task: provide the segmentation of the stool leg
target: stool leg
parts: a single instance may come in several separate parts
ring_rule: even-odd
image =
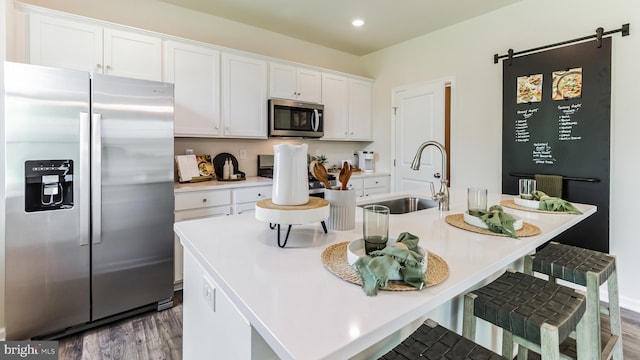
[[[524,259],[524,266],[523,271],[524,273],[529,275],[533,275],[533,263],[534,255],[526,255]]]
[[[621,323],[621,318],[619,302],[618,291],[617,270],[614,270],[607,281],[608,293],[609,311],[611,331],[611,335],[619,336],[613,352],[613,360],[623,360],[623,353]]]
[[[559,345],[559,338],[558,329],[555,327],[544,322],[541,327],[541,360],[560,360]]]
[[[512,360],[513,357],[513,334],[510,332],[504,329],[502,329],[502,356]]]
[[[586,318],[586,325],[589,339],[588,342],[591,354],[593,359],[600,359],[602,350],[601,346],[600,329],[600,304],[599,283],[597,274],[592,272],[587,272],[586,278],[587,286],[586,309],[584,317]]]
[[[520,344],[518,344],[518,349],[517,360],[527,360],[528,358],[528,352],[529,350],[524,346]]]
[[[576,327],[576,351],[577,359],[588,359],[589,357],[598,356],[599,359],[599,353],[593,354],[589,345],[590,339],[589,330],[587,325],[588,317],[586,313],[585,313],[578,323]]]
[[[476,325],[476,318],[474,314],[474,302],[477,295],[471,293],[465,294],[464,301],[463,326],[463,336],[470,340],[475,341]]]

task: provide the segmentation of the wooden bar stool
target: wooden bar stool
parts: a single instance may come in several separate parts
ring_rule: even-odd
[[[532,275],[534,271],[548,275],[551,282],[560,279],[587,287],[587,297],[586,316],[590,348],[589,352],[593,355],[593,359],[608,359],[612,355],[615,360],[623,359],[621,323],[618,292],[617,274],[614,256],[600,252],[554,242],[550,243],[535,254],[525,256],[524,272]],[[600,286],[607,281],[609,303],[602,311],[610,316],[611,336],[603,350],[601,346],[600,303]]]
[[[491,351],[460,335],[441,326],[436,322],[428,318],[422,325],[400,344],[379,359],[388,360],[419,360],[439,359],[462,360],[476,360],[480,359],[493,360],[507,360],[507,359]]]
[[[475,340],[476,318],[481,318],[503,329],[502,356],[509,358],[513,358],[513,343],[518,344],[518,358],[526,358],[526,347],[541,354],[542,360],[553,359],[560,359],[559,345],[574,331],[578,332],[577,349],[578,359],[586,359],[588,353],[584,315],[586,308],[586,300],[584,295],[573,289],[525,274],[509,270],[494,281],[465,295],[463,325],[463,335],[471,340]]]

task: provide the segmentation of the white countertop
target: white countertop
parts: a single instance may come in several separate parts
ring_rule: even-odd
[[[222,189],[226,189],[248,187],[270,185],[272,185],[272,180],[273,179],[255,176],[257,177],[247,177],[246,180],[236,181],[221,181],[215,180],[190,183],[174,183],[174,193],[188,192],[193,191],[201,191]],[[380,176],[387,176],[391,174],[387,173],[367,173],[361,172],[352,174],[352,178],[362,178]],[[338,173],[331,173],[337,178]]]
[[[518,239],[474,233],[451,226],[444,221],[445,215],[461,213],[466,209],[466,190],[451,189],[450,212],[440,212],[435,208],[402,215],[391,215],[389,235],[393,237],[406,230],[420,237],[420,246],[439,255],[449,264],[450,276],[441,284],[418,291],[380,291],[376,297],[367,297],[360,287],[341,279],[325,269],[321,261],[321,254],[329,244],[361,238],[362,229],[362,209],[357,207],[355,229],[351,231],[330,231],[324,234],[320,224],[293,226],[286,248],[278,248],[275,230],[270,230],[268,224],[256,220],[253,214],[248,214],[175,223],[175,229],[186,251],[191,252],[227,295],[253,327],[282,359],[346,359],[356,355],[477,284],[595,212],[596,208],[590,205],[575,204],[585,215],[550,214],[504,209],[541,228],[543,234]],[[501,199],[513,197],[489,193],[489,205],[498,204]],[[391,196],[387,194],[359,200],[362,203]],[[215,228],[217,233],[228,235],[212,237],[210,231]],[[427,192],[410,192],[426,196]]]
[[[272,185],[272,179],[261,177],[247,177],[246,180],[234,181],[221,181],[215,180],[190,183],[174,183],[174,193],[211,190],[226,189],[259,186]]]

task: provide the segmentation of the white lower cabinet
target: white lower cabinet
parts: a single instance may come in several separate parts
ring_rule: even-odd
[[[390,175],[382,175],[380,176],[356,176],[351,178],[348,183],[347,186],[348,189],[355,189],[357,197],[364,197],[376,194],[388,193],[390,190]]]
[[[255,203],[263,199],[271,198],[272,194],[272,185],[263,185],[259,186],[249,186],[233,188],[208,190],[199,190],[180,192],[175,194],[175,210],[174,214],[176,222],[204,218],[246,213],[255,211]],[[178,237],[175,235],[174,254],[174,283],[176,287],[180,287],[183,280],[183,249]]]
[[[229,189],[223,190],[214,190],[198,191],[179,193],[175,193],[175,207],[174,218],[176,222],[180,221],[191,220],[202,218],[222,216],[226,216],[231,214],[231,194]],[[183,281],[183,249],[178,237],[175,235],[174,248],[174,284],[178,284]]]
[[[232,189],[233,209],[233,214],[241,214],[251,212],[255,212],[255,203],[261,200],[272,197],[272,185],[264,186],[242,188]]]

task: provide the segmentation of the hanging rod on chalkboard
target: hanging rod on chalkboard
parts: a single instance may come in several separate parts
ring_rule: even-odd
[[[630,35],[630,24],[625,24],[619,29],[604,32],[604,28],[600,27],[596,30],[596,34],[552,44],[518,52],[514,52],[513,49],[509,49],[507,54],[503,55],[494,54],[494,64],[498,63],[500,59],[504,59],[505,58],[509,59],[509,65],[511,65],[511,61],[513,57],[543,50],[555,47],[566,45],[573,43],[591,39],[597,39],[597,45],[599,49],[601,46],[601,41],[603,36],[607,36],[616,33],[621,32],[623,37]]]
[[[590,182],[600,182],[600,180],[595,178],[572,177],[563,176],[562,175],[563,180],[577,181]],[[534,178],[535,174],[518,173],[514,173],[510,172],[509,175],[511,176],[525,178]]]

